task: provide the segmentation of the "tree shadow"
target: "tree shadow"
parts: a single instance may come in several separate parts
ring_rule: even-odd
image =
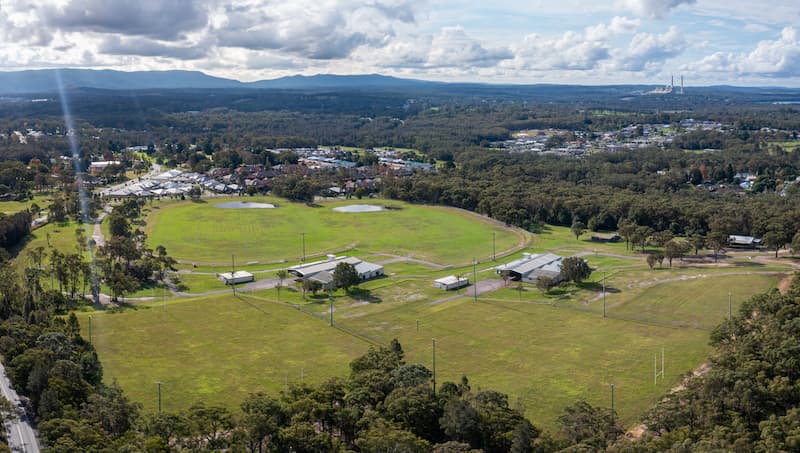
[[[354,298],[361,301],[365,301],[371,303],[381,303],[382,299],[379,297],[372,294],[371,291],[366,289],[357,287],[352,287],[349,292],[350,297]]]
[[[577,288],[583,289],[594,292],[603,292],[603,287],[602,282],[584,282],[577,284]],[[617,288],[606,285],[605,289],[606,293],[618,293],[621,291]]]

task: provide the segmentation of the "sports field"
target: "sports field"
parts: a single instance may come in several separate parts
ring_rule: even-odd
[[[497,252],[517,246],[524,238],[504,227],[474,214],[445,207],[415,205],[385,200],[357,200],[330,202],[313,207],[280,199],[262,197],[234,198],[234,200],[277,204],[277,209],[223,209],[215,206],[233,199],[223,198],[197,203],[165,204],[147,217],[146,231],[151,245],[163,244],[172,256],[180,260],[201,264],[227,264],[233,254],[240,263],[252,262],[296,261],[303,255],[303,241],[307,256],[344,251],[356,247],[363,253],[384,253],[402,256],[409,255],[443,264],[469,261],[474,257],[485,259],[492,256],[493,244]],[[371,204],[393,208],[379,212],[349,213],[335,212],[332,208],[354,204]]]
[[[680,376],[700,365],[708,355],[708,329],[688,327],[701,318],[703,327],[719,322],[727,312],[709,308],[709,299],[726,299],[727,290],[741,293],[766,290],[777,282],[776,275],[750,278],[712,276],[701,280],[709,285],[700,298],[691,296],[703,288],[679,280],[659,284],[630,298],[606,319],[593,312],[564,305],[541,303],[539,291],[526,291],[522,303],[511,288],[480,296],[477,303],[469,297],[437,303],[452,294],[433,289],[427,279],[402,278],[369,282],[361,296],[368,295],[372,303],[340,295],[336,297],[335,321],[344,331],[327,326],[327,302],[324,297],[302,299],[302,294],[283,289],[280,300],[294,303],[303,310],[277,303],[275,290],[234,298],[228,295],[195,299],[182,299],[143,305],[120,314],[93,313],[93,336],[109,381],[115,379],[148,410],[155,408],[155,381],[165,381],[165,408],[183,409],[200,399],[233,407],[249,392],[260,390],[276,392],[288,382],[318,382],[328,376],[347,376],[347,362],[365,351],[371,341],[385,343],[397,337],[406,350],[408,360],[431,366],[431,338],[437,338],[437,373],[440,382],[468,375],[474,388],[492,388],[508,393],[512,402],[520,400],[535,423],[551,428],[562,408],[580,399],[607,406],[609,384],[616,384],[616,407],[623,420],[629,424],[678,381]],[[653,354],[663,349],[666,355],[665,378],[653,384]],[[654,305],[653,292],[671,295],[678,303]],[[638,313],[638,320],[627,319],[627,311]],[[87,336],[87,314],[80,317]],[[678,321],[673,328],[665,321]]]
[[[789,267],[760,257],[734,256],[721,263],[675,263],[675,268],[649,268],[640,252],[627,249],[624,243],[591,243],[589,233],[576,240],[568,228],[548,226],[531,237],[459,210],[381,200],[332,202],[313,207],[265,196],[245,200],[276,204],[278,208],[233,210],[214,207],[225,198],[202,203],[181,202],[155,205],[147,219],[149,242],[165,245],[172,256],[198,265],[183,263],[180,278],[192,294],[226,289],[213,274],[235,254],[241,266],[256,273],[257,280],[273,279],[276,269],[295,263],[301,253],[301,233],[305,233],[306,255],[347,249],[349,254],[377,262],[384,261],[387,277],[363,283],[349,294],[339,290],[332,295],[336,328],[329,327],[329,302],[326,294],[304,294],[296,288],[262,289],[254,292],[140,302],[121,313],[93,312],[93,337],[109,382],[115,379],[147,410],[155,410],[156,382],[161,381],[165,409],[182,410],[201,400],[234,408],[252,391],[278,392],[291,382],[318,382],[329,377],[346,377],[350,360],[362,354],[370,344],[387,344],[394,338],[400,339],[409,361],[431,366],[432,338],[436,338],[438,383],[466,375],[474,388],[495,389],[509,394],[511,403],[520,402],[534,423],[551,429],[563,408],[581,399],[608,407],[610,384],[616,385],[616,409],[625,424],[634,424],[651,405],[707,359],[709,331],[727,316],[728,292],[734,293],[733,310],[748,296],[775,287]],[[545,294],[531,285],[503,284],[492,267],[519,257],[524,251],[582,255],[596,271],[585,283],[560,286]],[[433,287],[432,280],[452,273],[495,285],[474,300],[467,289],[447,293]],[[332,207],[366,203],[395,208],[377,213],[334,213]],[[493,232],[497,252],[528,242],[528,246],[490,263]],[[662,349],[665,356],[664,376],[654,382],[653,355],[658,354],[659,372]],[[607,318],[601,317],[603,272],[607,281]],[[88,336],[88,313],[79,315]],[[473,269],[473,256],[481,262]]]
[[[83,328],[82,335],[88,339],[89,315],[92,323],[92,339],[103,363],[106,382],[117,381],[131,398],[144,404],[146,410],[154,410],[156,406],[156,381],[162,381],[162,404],[164,409],[173,411],[187,408],[197,401],[235,408],[249,392],[264,390],[275,394],[285,387],[285,382],[320,382],[329,377],[346,375],[350,360],[366,351],[367,344],[336,329],[325,328],[324,324],[295,309],[275,304],[255,304],[228,295],[201,299],[175,299],[141,306],[123,313],[98,312],[79,314]]]

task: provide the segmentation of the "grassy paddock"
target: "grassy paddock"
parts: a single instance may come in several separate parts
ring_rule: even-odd
[[[116,380],[133,400],[143,403],[146,410],[151,411],[156,409],[156,381],[163,381],[163,408],[171,411],[183,409],[200,400],[210,404],[220,404],[234,409],[250,391],[264,390],[274,394],[285,388],[286,383],[301,382],[318,383],[329,377],[346,375],[349,361],[367,350],[367,344],[336,329],[327,328],[323,323],[296,310],[275,304],[251,305],[247,300],[226,295],[214,298],[186,299],[148,304],[122,313],[92,312],[92,337],[104,366],[106,383]],[[84,337],[88,338],[88,314],[79,314]]]

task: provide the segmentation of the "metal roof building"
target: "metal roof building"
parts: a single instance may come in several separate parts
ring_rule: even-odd
[[[516,260],[506,264],[496,267],[496,273],[501,274],[504,272],[508,272],[512,280],[535,283],[541,275],[556,280],[561,280],[561,264],[563,257],[551,253],[537,254],[524,253],[522,258]]]
[[[244,271],[236,271],[233,273],[223,273],[219,274],[219,278],[227,285],[243,283],[251,282],[255,280],[254,275],[251,273]]]
[[[317,275],[323,273],[329,273],[331,277],[337,265],[342,262],[348,263],[353,265],[361,280],[366,280],[384,275],[384,267],[380,265],[363,261],[359,258],[353,257],[328,255],[327,260],[318,261],[299,265],[288,268],[288,272],[302,278],[310,278],[323,282],[320,280],[328,280],[327,276]]]

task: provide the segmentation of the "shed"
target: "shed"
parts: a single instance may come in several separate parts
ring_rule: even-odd
[[[438,279],[434,280],[434,287],[446,290],[452,290],[462,288],[469,285],[469,279],[464,277],[459,277],[452,275]]]
[[[254,275],[251,273],[244,271],[236,271],[232,273],[225,273],[219,274],[219,279],[228,285],[251,282],[255,280]]]

